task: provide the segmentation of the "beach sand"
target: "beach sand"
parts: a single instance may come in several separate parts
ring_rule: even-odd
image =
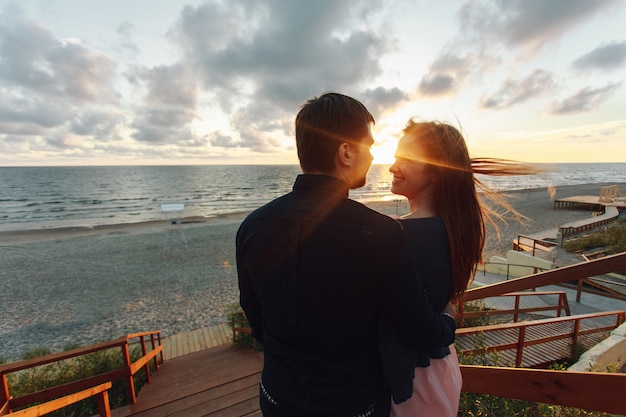
[[[165,221],[100,227],[10,232],[0,233],[0,279],[2,286],[0,297],[0,356],[6,360],[17,360],[23,352],[36,347],[48,347],[57,352],[68,344],[86,345],[141,331],[161,330],[165,336],[226,322],[227,309],[239,300],[235,263],[235,233],[246,212],[209,218],[187,218],[183,226],[189,249],[175,248],[162,257]],[[501,240],[489,225],[485,257],[487,262],[492,255],[504,255],[518,234],[528,234],[557,227],[568,222],[591,217],[591,212],[553,209],[553,199],[579,195],[599,195],[599,187],[611,184],[590,184],[560,187],[552,197],[545,188],[509,192],[509,200],[518,211],[529,218],[525,226],[513,221],[499,224]],[[393,201],[370,202],[366,205],[386,214],[407,214],[408,206],[404,200],[398,204]]]

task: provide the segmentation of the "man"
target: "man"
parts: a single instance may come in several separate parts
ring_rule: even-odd
[[[348,198],[348,190],[363,186],[373,158],[369,150],[374,142],[370,129],[375,120],[364,106],[353,98],[335,93],[327,93],[306,103],[296,117],[296,143],[302,174],[297,177],[292,192],[276,199],[250,214],[241,225],[236,237],[237,259],[241,304],[251,325],[254,337],[264,345],[264,366],[260,388],[260,403],[264,416],[318,417],[323,416],[389,416],[390,395],[385,383],[379,348],[381,329],[393,328],[412,346],[430,347],[448,346],[454,339],[455,324],[450,317],[433,313],[413,269],[406,240],[398,222]]]

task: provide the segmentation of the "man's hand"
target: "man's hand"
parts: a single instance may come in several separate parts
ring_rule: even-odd
[[[443,312],[443,314],[445,314],[449,315],[454,319],[456,315],[456,311],[452,305],[451,303],[448,303],[444,309]]]

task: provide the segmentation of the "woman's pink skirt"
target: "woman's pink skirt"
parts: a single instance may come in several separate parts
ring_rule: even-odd
[[[411,417],[422,416],[445,417],[457,417],[462,383],[462,378],[455,348],[452,344],[450,348],[451,354],[441,359],[431,359],[429,367],[423,368],[419,367],[415,368],[415,378],[413,384],[413,394],[408,400],[400,404],[392,403],[391,412],[391,417]]]

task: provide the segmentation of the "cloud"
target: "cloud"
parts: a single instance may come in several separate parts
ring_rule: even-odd
[[[393,39],[383,31],[377,31],[372,11],[381,8],[380,0],[361,0],[349,3],[324,0],[313,2],[301,0],[286,3],[278,0],[262,0],[253,3],[208,1],[196,6],[184,6],[165,36],[179,55],[172,64],[133,67],[139,51],[133,24],[123,21],[116,26],[117,51],[125,58],[123,72],[118,72],[119,64],[107,55],[78,40],[60,39],[40,23],[27,18],[16,2],[0,9],[0,81],[6,88],[0,94],[0,135],[24,135],[32,145],[39,137],[40,143],[58,147],[95,147],[104,142],[122,140],[128,149],[149,146],[166,147],[171,144],[184,147],[246,148],[255,152],[272,152],[284,149],[282,138],[293,135],[293,120],[302,102],[325,91],[339,91],[370,102],[379,111],[393,107],[404,95],[399,89],[364,89],[365,85],[381,73],[380,59],[394,48]],[[229,116],[227,133],[210,133],[195,130],[203,109],[213,106]]]
[[[213,146],[227,148],[233,148],[238,147],[237,143],[232,137],[221,132],[213,132],[209,137],[209,141]]]
[[[8,17],[5,10],[1,10],[0,15],[0,78],[5,86],[21,89],[37,95],[43,95],[57,99],[69,99],[87,102],[113,100],[117,98],[113,84],[115,73],[115,63],[105,55],[78,43],[56,39],[48,30],[35,22],[18,17]]]
[[[327,90],[340,91],[360,98],[363,94],[360,85],[381,73],[380,58],[394,47],[391,39],[372,30],[368,23],[368,13],[378,5],[378,1],[339,2],[324,0],[312,2],[304,0],[288,2],[266,0],[248,4],[244,7],[238,3],[208,2],[196,7],[186,6],[169,35],[182,46],[184,63],[193,67],[204,92],[213,97],[218,97],[217,102],[224,113],[231,114],[230,125],[239,138],[232,143],[261,152],[271,152],[281,145],[274,134],[291,134],[293,119],[300,105],[310,98]]]
[[[419,87],[420,94],[431,96],[439,96],[451,94],[461,90],[472,77],[480,78],[493,72],[502,65],[510,62],[510,55],[518,54],[515,60],[526,59],[531,56],[546,43],[553,42],[595,16],[620,4],[619,0],[474,0],[463,3],[457,14],[459,30],[444,46],[439,54],[429,66],[428,72],[422,77]]]
[[[81,148],[84,142],[80,136],[68,135],[56,133],[45,138],[45,142],[49,145],[56,148],[60,148],[66,150],[70,150],[75,152],[82,153]]]
[[[626,61],[626,41],[616,41],[604,44],[581,56],[572,63],[572,67],[580,71],[597,69],[602,70],[613,70],[618,69],[623,66]]]
[[[547,109],[549,113],[557,115],[587,112],[595,109],[606,100],[617,90],[621,87],[622,82],[614,82],[604,87],[595,89],[588,87],[583,88],[571,96],[559,101],[555,101],[550,104]]]
[[[140,76],[148,86],[148,94],[145,100],[149,103],[160,104],[168,104],[173,106],[177,106],[193,110],[196,106],[199,92],[196,80],[189,68],[179,64],[168,66],[157,66],[142,72]]]
[[[109,110],[98,110],[90,109],[74,114],[73,118],[70,122],[70,133],[82,136],[91,136],[100,141],[105,141],[120,140],[121,136],[119,132],[119,126],[124,123],[124,119],[122,115],[115,111]]]
[[[472,34],[472,38],[481,38],[485,41],[501,43],[507,46],[520,46],[536,48],[547,42],[553,41],[595,15],[619,5],[620,0],[493,0],[489,1],[467,1],[459,11],[460,26],[464,33]]]
[[[467,53],[458,56],[450,52],[439,54],[436,59],[429,67],[429,71],[422,79],[419,85],[419,91],[425,95],[440,95],[450,93],[455,91],[461,86],[462,82],[469,74],[475,60],[471,54]]]
[[[556,86],[554,79],[554,75],[550,72],[543,70],[536,70],[523,79],[514,79],[510,78],[504,81],[499,90],[492,94],[481,98],[479,104],[483,108],[492,108],[499,109],[508,108],[526,101],[534,97],[539,96],[554,90]]]
[[[193,73],[186,67],[180,64],[176,64],[168,66],[156,66],[152,68],[141,68],[136,71],[134,80],[139,88],[144,88],[146,93],[140,105],[134,109],[135,117],[131,125],[134,129],[132,137],[140,142],[161,143],[175,143],[196,138],[191,128],[192,121],[198,117],[196,109],[198,102],[199,90]]]
[[[1,88],[0,93],[0,123],[7,125],[12,125],[27,124],[37,126],[42,129],[60,126],[67,120],[71,113],[66,106],[57,106],[56,103],[47,101],[42,98],[35,95],[28,96],[12,94]]]
[[[136,57],[140,53],[140,49],[136,42],[133,40],[132,36],[135,29],[134,25],[128,22],[122,22],[117,29],[117,33],[121,40],[121,48],[131,57]]]
[[[361,100],[363,103],[374,116],[375,120],[380,115],[386,112],[394,110],[397,106],[408,100],[408,95],[397,87],[389,89],[381,87],[378,87],[374,89],[367,89],[362,96]]]
[[[118,126],[123,120],[116,109],[119,105],[120,96],[115,87],[117,64],[106,55],[75,40],[62,40],[57,38],[46,28],[37,22],[27,19],[16,4],[7,3],[0,10],[0,82],[3,87],[0,91],[0,139],[20,140],[26,148],[39,149],[47,145],[55,148],[76,149],[87,145],[90,140],[110,140],[119,139]]]

